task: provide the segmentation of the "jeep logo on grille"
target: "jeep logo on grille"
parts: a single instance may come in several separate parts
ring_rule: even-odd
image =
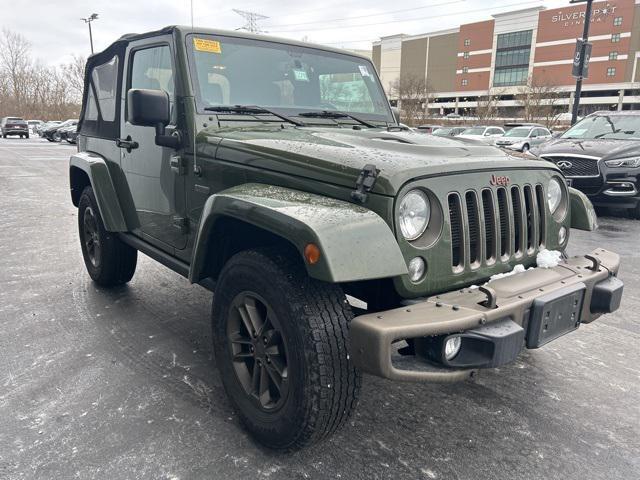
[[[559,161],[555,164],[562,170],[568,170],[572,168],[573,166],[572,162],[564,160],[560,161]]]
[[[490,181],[490,185],[495,186],[507,186],[509,185],[511,181],[509,177],[508,176],[500,175],[491,175]]]

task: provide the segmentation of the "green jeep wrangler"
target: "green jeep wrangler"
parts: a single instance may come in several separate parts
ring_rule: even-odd
[[[326,438],[347,421],[357,402],[363,372],[398,381],[451,382],[470,378],[481,368],[497,367],[513,361],[524,348],[536,348],[619,307],[623,285],[617,277],[619,256],[603,249],[535,269],[539,254],[566,250],[570,227],[594,230],[596,217],[587,197],[567,186],[560,171],[551,163],[509,156],[498,149],[475,142],[416,134],[398,125],[371,60],[347,52],[292,41],[242,33],[172,26],[153,32],[125,36],[88,59],[77,152],[70,159],[71,198],[78,211],[79,236],[87,272],[98,285],[109,287],[131,281],[139,251],[214,293],[211,317],[215,358],[225,389],[247,428],[263,445],[290,451]],[[512,271],[517,266],[517,275],[495,279],[494,275]]]

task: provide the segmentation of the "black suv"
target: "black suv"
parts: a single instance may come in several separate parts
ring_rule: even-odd
[[[558,138],[544,144],[531,152],[541,158],[553,162],[563,171],[569,184],[585,193],[596,206],[624,208],[629,209],[633,217],[640,219],[640,111],[626,111],[618,112],[602,111],[589,115]]]
[[[3,117],[0,123],[0,131],[3,138],[7,138],[7,136],[14,135],[18,135],[22,138],[29,138],[29,130],[27,122],[23,119],[18,117]]]

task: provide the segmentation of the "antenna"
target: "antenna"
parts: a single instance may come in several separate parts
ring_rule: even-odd
[[[243,17],[246,21],[245,25],[239,28],[238,30],[244,29],[252,33],[267,33],[259,27],[257,23],[259,20],[263,20],[269,18],[268,16],[262,15],[255,12],[245,11],[246,10],[233,9],[233,11]]]

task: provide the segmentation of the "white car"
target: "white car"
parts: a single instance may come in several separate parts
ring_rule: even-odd
[[[536,126],[518,126],[510,130],[503,136],[496,139],[495,144],[496,146],[519,151],[523,153],[529,151],[531,147],[537,146],[552,138],[552,134],[547,128]]]
[[[477,140],[481,141],[488,144],[493,144],[496,138],[501,137],[505,135],[505,131],[502,127],[488,126],[476,126],[465,129],[458,137],[463,138]]]

